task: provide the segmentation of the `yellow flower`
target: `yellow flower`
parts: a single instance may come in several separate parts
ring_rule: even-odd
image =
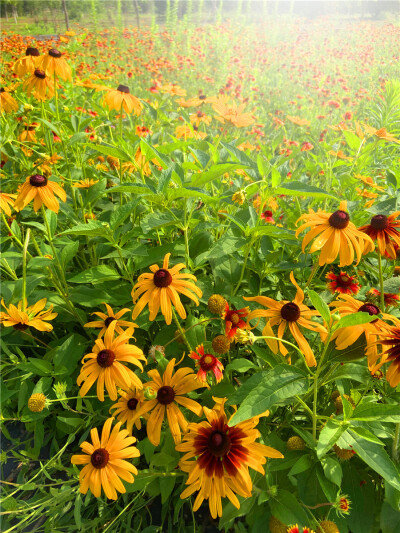
[[[143,106],[139,100],[134,96],[130,92],[129,87],[120,84],[116,90],[109,90],[106,94],[104,100],[110,110],[122,111],[122,109],[129,114],[133,112],[135,115],[140,116]]]
[[[20,211],[26,207],[33,199],[34,201],[33,207],[35,212],[37,212],[43,204],[52,211],[58,213],[59,209],[59,203],[55,196],[56,194],[62,201],[66,202],[66,194],[63,188],[53,181],[49,181],[47,177],[37,174],[35,174],[27,178],[20,190],[14,205],[15,210]]]
[[[239,205],[243,205],[244,201],[245,201],[246,197],[245,193],[242,191],[236,191],[232,196],[231,200]]]
[[[136,411],[135,420],[152,410],[147,423],[147,434],[151,443],[156,447],[160,443],[161,427],[166,413],[171,433],[175,443],[181,442],[181,429],[185,433],[188,427],[188,423],[179,408],[177,404],[180,404],[193,412],[199,417],[202,412],[202,408],[200,404],[193,400],[182,395],[193,391],[204,386],[195,379],[195,375],[192,369],[186,367],[178,369],[173,376],[175,361],[173,358],[168,364],[165,370],[162,379],[157,369],[149,370],[148,374],[152,381],[145,383],[144,386],[152,390],[155,398],[145,401],[140,409]]]
[[[89,188],[99,182],[99,180],[95,180],[91,178],[86,178],[84,179],[79,181],[73,184],[73,187],[80,188]]]
[[[31,74],[36,68],[37,59],[40,54],[38,48],[28,47],[26,50],[26,55],[15,62],[13,66],[13,72],[20,78],[24,77],[27,73]]]
[[[113,309],[106,303],[103,304],[106,306],[107,311],[107,315],[101,312],[97,312],[91,313],[98,316],[101,320],[90,322],[84,325],[84,327],[89,328],[102,328],[98,335],[98,338],[101,338],[110,326],[114,330],[119,334],[122,334],[124,331],[121,326],[126,327],[132,328],[132,333],[134,328],[138,328],[137,324],[129,321],[119,319],[131,309],[125,308],[116,313],[114,313]]]
[[[386,129],[384,128],[376,129],[368,125],[363,125],[365,132],[369,134],[370,136],[374,136],[380,139],[386,140],[390,142],[394,142],[398,144],[400,144],[400,139],[395,138],[392,134],[388,133]]]
[[[114,410],[113,416],[117,416],[117,418],[122,424],[127,423],[127,429],[131,435],[132,433],[134,423],[136,427],[139,431],[141,428],[141,422],[140,418],[136,418],[136,412],[142,407],[144,400],[144,396],[143,391],[138,389],[135,387],[130,387],[127,391],[119,390],[120,397],[118,402],[111,406],[110,411]],[[144,418],[149,418],[146,414]]]
[[[39,69],[35,69],[34,73],[23,83],[23,88],[27,93],[29,95],[33,94],[36,99],[43,101],[54,96],[54,92],[55,90],[53,81],[51,79],[45,71]]]
[[[304,252],[307,245],[314,239],[314,241],[310,248],[309,253],[320,251],[319,262],[320,266],[333,263],[339,254],[340,260],[339,267],[353,264],[355,253],[356,255],[358,264],[364,251],[365,244],[373,242],[370,237],[357,229],[355,225],[350,221],[350,217],[346,210],[346,202],[341,202],[339,209],[333,213],[329,213],[319,210],[315,213],[311,208],[309,213],[301,216],[298,220],[305,219],[305,223],[300,226],[296,232],[296,236],[306,228],[311,228],[304,238],[302,244],[302,251]]]
[[[56,318],[58,313],[53,313],[53,308],[52,304],[45,312],[43,310],[48,300],[45,298],[40,300],[35,304],[28,307],[26,301],[25,310],[24,312],[22,302],[21,300],[17,305],[17,307],[12,304],[7,308],[4,303],[4,299],[1,300],[1,305],[5,308],[7,312],[0,312],[0,322],[5,327],[12,327],[17,330],[23,331],[30,327],[32,327],[40,331],[50,332],[54,327],[46,322]]]
[[[71,81],[72,77],[71,68],[62,56],[63,54],[56,49],[50,49],[47,54],[39,57],[37,61],[37,68],[42,69],[49,76],[55,75],[62,79]]]
[[[142,311],[145,306],[149,305],[150,321],[154,321],[160,309],[165,318],[166,323],[169,325],[172,320],[172,306],[174,306],[182,319],[186,319],[186,312],[182,304],[178,293],[183,294],[193,300],[199,306],[199,302],[195,294],[200,298],[203,292],[193,283],[186,280],[189,279],[197,281],[196,277],[191,274],[179,274],[179,271],[186,267],[182,262],[169,269],[168,264],[171,253],[167,253],[164,258],[163,267],[161,268],[154,264],[150,266],[151,273],[141,274],[131,293],[134,303],[138,300],[133,310],[132,319],[135,320]]]
[[[92,352],[84,356],[82,360],[83,365],[77,380],[78,386],[81,386],[80,392],[80,396],[85,396],[94,383],[97,381],[97,396],[100,401],[104,401],[104,385],[110,397],[114,402],[117,398],[117,385],[121,388],[126,390],[133,386],[142,389],[142,382],[134,372],[123,364],[126,362],[134,364],[144,371],[140,360],[146,360],[141,349],[133,345],[129,345],[129,339],[132,338],[133,328],[129,328],[125,332],[114,339],[114,328],[109,327],[106,332],[103,339],[98,338],[95,342]]]
[[[4,110],[6,113],[10,113],[14,112],[18,110],[19,106],[18,102],[7,92],[5,90],[2,86],[0,89],[0,110]]]
[[[261,473],[265,473],[262,465],[266,463],[266,457],[284,458],[280,452],[272,448],[256,442],[260,434],[255,428],[259,421],[257,416],[234,426],[229,426],[224,409],[224,400],[211,409],[204,407],[207,421],[189,424],[188,431],[183,438],[183,442],[177,445],[176,449],[181,452],[186,452],[179,464],[180,468],[189,474],[186,484],[189,485],[181,495],[182,500],[199,490],[193,506],[193,511],[197,511],[204,500],[208,500],[210,512],[214,519],[222,515],[222,507],[221,498],[228,497],[232,504],[239,509],[240,504],[235,493],[246,498],[251,497],[252,481],[249,472],[249,467]]]
[[[11,217],[11,211],[10,206],[13,207],[14,205],[14,200],[17,196],[14,194],[2,193],[4,192],[0,191],[0,212],[4,212],[7,216]]]
[[[226,121],[231,123],[237,127],[245,127],[250,125],[255,122],[254,116],[250,113],[245,113],[243,112],[245,104],[238,105],[235,103],[228,103],[228,97],[220,95],[213,105],[213,109],[219,114],[216,119],[223,123]]]
[[[136,441],[135,437],[130,436],[128,430],[120,430],[121,422],[117,423],[110,434],[111,426],[114,418],[110,418],[105,421],[100,441],[96,427],[90,431],[92,444],[86,441],[80,445],[85,455],[72,455],[71,464],[85,465],[79,474],[80,492],[85,495],[89,488],[93,495],[98,498],[103,490],[107,498],[117,500],[117,492],[127,493],[121,479],[129,483],[135,482],[132,474],[138,475],[137,468],[124,459],[140,457],[140,453],[136,447],[132,446]]]

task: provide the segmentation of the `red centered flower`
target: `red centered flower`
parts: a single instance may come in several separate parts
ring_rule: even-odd
[[[254,442],[261,435],[255,428],[260,418],[253,418],[233,426],[229,426],[225,411],[224,413],[224,399],[220,404],[215,406],[213,410],[203,407],[208,421],[189,424],[188,431],[183,438],[183,442],[175,447],[178,451],[186,452],[179,464],[182,470],[189,473],[189,477],[186,483],[188,486],[180,496],[186,498],[195,492],[199,491],[193,506],[193,511],[198,510],[205,498],[209,500],[209,506],[212,517],[222,516],[222,507],[221,498],[228,497],[232,504],[239,509],[240,505],[235,493],[245,497],[251,497],[252,482],[249,472],[249,467],[264,475],[264,470],[262,465],[266,463],[266,457],[279,458],[284,457],[280,452],[270,447]]]
[[[334,272],[330,272],[326,275],[326,279],[332,280],[326,284],[331,293],[335,293],[336,292],[344,294],[357,294],[361,288],[360,284],[355,281],[356,277],[348,275],[345,271],[340,271],[340,274],[336,275]]]
[[[395,228],[400,228],[400,220],[395,220],[400,214],[400,210],[388,216],[380,214],[373,216],[369,225],[364,225],[358,229],[370,236],[373,241],[377,241],[380,255],[388,255],[391,259],[396,259],[396,252],[395,245],[400,246],[400,232]],[[366,242],[364,250],[364,254],[374,251],[375,245],[369,242]]]
[[[225,335],[233,338],[238,330],[236,329],[245,329],[248,327],[247,323],[242,319],[249,314],[249,308],[247,307],[237,310],[229,309],[229,305],[230,304],[226,303],[225,311],[222,313],[222,317],[225,321]]]
[[[396,326],[388,327],[386,331],[379,334],[379,340],[376,342],[384,347],[388,347],[386,351],[382,353],[382,357],[380,363],[373,368],[374,371],[378,370],[385,363],[391,363],[386,373],[386,378],[391,387],[396,387],[400,382],[400,321],[396,320]]]
[[[196,347],[196,351],[191,351],[189,356],[193,359],[197,361],[196,365],[199,369],[197,375],[197,379],[205,384],[207,381],[207,373],[211,371],[214,375],[216,379],[217,383],[221,381],[223,377],[223,373],[222,372],[224,368],[222,364],[216,356],[205,352],[202,344]]]
[[[263,212],[262,211],[261,217],[265,222],[275,224],[275,221],[273,217],[271,216],[273,215],[272,211],[268,210],[267,210]]]

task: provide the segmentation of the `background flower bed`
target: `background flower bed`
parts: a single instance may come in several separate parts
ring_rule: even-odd
[[[395,213],[399,204],[399,139],[398,30],[396,25],[352,22],[345,28],[330,28],[329,21],[296,21],[246,28],[234,22],[216,26],[183,25],[178,32],[110,28],[95,34],[83,30],[54,43],[29,42],[45,54],[51,46],[60,49],[73,74],[72,81],[57,79],[57,96],[41,104],[12,76],[11,66],[26,53],[26,38],[12,34],[5,39],[6,92],[18,102],[15,112],[3,114],[2,192],[12,194],[32,175],[43,175],[64,188],[58,209],[34,212],[31,205],[5,215],[2,227],[2,295],[8,308],[26,298],[31,306],[45,297],[56,313],[51,333],[2,327],[2,428],[12,447],[1,455],[13,468],[4,483],[4,530],[21,531],[30,526],[43,531],[123,531],[128,527],[141,531],[205,529],[209,524],[207,505],[193,515],[191,499],[180,500],[186,477],[177,467],[180,457],[166,424],[156,448],[146,437],[145,420],[141,429],[133,428],[141,456],[135,463],[139,473],[115,503],[79,494],[78,471],[70,462],[93,427],[102,428],[113,400],[98,401],[94,387],[81,399],[77,382],[83,356],[92,350],[98,331],[83,327],[108,303],[114,311],[134,308],[130,294],[139,276],[171,252],[171,266],[183,261],[202,292],[199,304],[182,296],[187,318],[179,321],[192,351],[202,343],[212,352],[212,338],[226,333],[226,322],[206,309],[209,296],[219,292],[234,310],[248,305],[242,298],[262,294],[276,300],[292,301],[296,292],[289,278],[291,270],[306,294],[306,303],[321,312],[333,298],[326,285],[327,267],[313,270],[318,254],[303,253],[295,232],[297,219],[311,208],[334,213],[344,199],[356,227],[369,223],[372,215]],[[216,527],[263,532],[272,515],[287,525],[314,526],[328,516],[341,531],[394,531],[399,518],[398,427],[398,394],[380,374],[370,376],[362,342],[343,353],[331,344],[327,358],[327,381],[321,382],[317,397],[318,441],[314,440],[308,408],[314,409],[304,362],[291,347],[292,365],[262,340],[250,346],[237,341],[222,358],[225,379],[191,395],[200,405],[212,408],[216,396],[240,407],[236,421],[271,411],[258,425],[263,443],[280,451],[285,459],[268,459],[265,474],[253,478],[253,497],[242,499],[239,512],[228,502]],[[151,321],[146,311],[135,317],[134,343],[147,357],[146,371],[175,358],[194,370],[195,363],[177,335],[177,324],[166,324],[162,315]],[[369,289],[379,289],[378,255],[372,252],[346,269],[362,287],[356,298],[366,302]],[[104,105],[105,91],[127,85],[143,107],[138,117]],[[384,292],[398,294],[397,261],[382,257]],[[270,383],[279,390],[256,408],[249,399],[256,384],[259,405]],[[27,404],[33,393],[46,395],[47,408],[34,413],[42,404]],[[313,335],[307,337],[319,362],[323,348]],[[338,515],[342,497],[351,501],[350,514]],[[334,444],[357,452],[346,462]],[[23,423],[22,437],[16,436],[14,423]],[[386,306],[391,316],[399,316],[395,306]],[[26,243],[26,276],[21,265]],[[337,405],[336,390],[342,397],[342,407]],[[295,434],[304,440],[287,443]],[[200,420],[186,411],[193,423]]]

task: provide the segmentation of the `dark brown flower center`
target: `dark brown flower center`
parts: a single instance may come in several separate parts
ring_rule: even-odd
[[[111,323],[117,319],[114,317],[108,316],[110,317],[107,317],[104,321],[105,327],[107,327],[108,328]]]
[[[60,58],[62,55],[62,53],[56,49],[50,49],[48,53],[49,53],[50,56],[56,58]]]
[[[32,47],[28,47],[26,50],[26,56],[34,56],[36,57],[40,55],[39,50],[36,48]]]
[[[372,316],[374,315],[378,315],[380,313],[380,309],[375,305],[371,303],[364,303],[358,310],[358,312],[365,312]]]
[[[5,90],[2,86],[0,89],[0,93],[6,92],[5,91]]]
[[[240,319],[239,315],[236,313],[232,313],[230,317],[231,324],[235,326],[239,323]]]
[[[124,85],[119,85],[117,89],[119,91],[123,93],[129,94],[130,92],[130,91],[129,87],[128,87]]]
[[[153,280],[155,285],[158,287],[165,287],[169,286],[172,282],[172,277],[169,271],[165,269],[159,269],[159,270],[155,272]]]
[[[331,215],[328,220],[329,224],[336,229],[342,229],[346,228],[349,222],[350,218],[348,213],[344,211],[340,210],[338,210],[331,214]]]
[[[175,393],[171,386],[163,386],[158,390],[157,395],[157,399],[160,404],[165,405],[172,403],[175,397]]]
[[[31,175],[29,179],[30,185],[34,186],[35,187],[43,187],[47,185],[48,181],[46,177],[42,175]]]
[[[205,100],[206,99],[206,95],[199,95],[199,99],[201,100]]]
[[[383,230],[387,228],[388,226],[388,221],[387,216],[383,215],[376,215],[371,219],[370,226],[375,230]]]
[[[115,355],[113,351],[108,349],[105,349],[100,351],[97,355],[97,362],[100,367],[105,368],[106,368],[112,365],[115,359]]]
[[[208,449],[214,456],[218,457],[222,457],[228,453],[230,449],[231,444],[231,440],[228,434],[225,433],[218,430],[214,430],[210,435],[208,439]]]
[[[20,331],[24,331],[30,327],[26,324],[20,323],[13,325],[13,329]]]
[[[289,302],[289,303],[284,304],[281,309],[281,317],[285,320],[289,322],[294,322],[298,320],[300,316],[300,309],[298,305],[293,302]]]
[[[42,79],[45,79],[46,75],[44,71],[39,69],[35,69],[34,73],[35,77]]]
[[[216,358],[211,354],[204,354],[206,355],[202,356],[199,362],[200,366],[202,370],[207,371],[213,368],[214,367]]]
[[[131,398],[127,403],[128,409],[133,410],[135,410],[137,406],[138,402],[139,401],[135,398]]]
[[[100,469],[105,467],[107,464],[109,460],[109,453],[106,449],[102,448],[100,448],[96,450],[91,454],[91,463],[96,469]]]

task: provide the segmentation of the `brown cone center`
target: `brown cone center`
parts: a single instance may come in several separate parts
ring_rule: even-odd
[[[13,325],[13,329],[20,331],[25,331],[29,326],[27,324],[19,323]]]
[[[172,282],[172,277],[169,271],[165,269],[159,269],[159,270],[155,272],[153,280],[155,285],[160,288],[169,286]]]
[[[42,79],[45,79],[46,75],[44,71],[39,69],[35,69],[34,73],[35,77]]]
[[[52,57],[56,58],[60,58],[62,55],[62,53],[56,49],[50,49],[49,51],[49,55]]]
[[[35,187],[42,187],[46,186],[48,181],[46,177],[42,175],[31,175],[29,179],[30,185],[34,186]]]
[[[99,448],[94,451],[91,455],[91,464],[92,464],[94,468],[99,469],[104,468],[107,464],[109,460],[109,453],[106,449],[102,448]]]
[[[336,229],[342,229],[346,228],[349,222],[350,218],[348,213],[344,211],[340,210],[338,210],[331,214],[328,221],[330,225]]]
[[[282,308],[281,309],[281,317],[285,320],[289,322],[294,322],[298,320],[300,316],[300,309],[298,305],[293,302],[289,302],[289,303],[284,304]]]
[[[105,327],[107,327],[108,328],[111,323],[116,320],[116,319],[117,318],[109,316],[111,317],[107,317],[104,321]]]
[[[118,91],[128,94],[130,93],[130,91],[129,87],[128,87],[124,85],[119,85],[117,89]]]
[[[375,305],[371,303],[364,303],[358,310],[358,312],[365,312],[372,316],[377,315],[380,313],[380,309]]]
[[[113,351],[108,349],[105,349],[100,351],[97,355],[97,362],[100,367],[105,368],[106,368],[112,365],[115,359],[115,355]]]
[[[36,48],[32,47],[28,47],[26,50],[26,56],[34,56],[36,57],[40,55],[39,50]]]
[[[370,226],[375,230],[383,230],[387,228],[388,226],[388,221],[387,216],[383,215],[376,215],[371,219]]]
[[[157,399],[160,404],[165,405],[172,403],[175,397],[175,393],[171,386],[163,386],[158,390],[157,395]]]
[[[133,410],[135,410],[137,406],[138,402],[139,401],[135,398],[131,398],[127,403],[128,409]]]
[[[228,453],[230,449],[231,444],[231,440],[228,434],[225,433],[218,430],[212,432],[208,439],[208,449],[214,456],[218,457],[222,457]]]

